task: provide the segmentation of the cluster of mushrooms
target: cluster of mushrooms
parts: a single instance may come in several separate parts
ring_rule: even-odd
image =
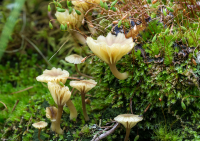
[[[60,126],[60,122],[63,110],[63,106],[66,104],[70,111],[70,120],[76,119],[78,114],[74,105],[70,99],[71,93],[68,87],[64,85],[69,76],[68,71],[57,68],[53,68],[50,70],[45,70],[42,75],[36,77],[37,81],[44,82],[48,84],[48,88],[54,100],[58,107],[46,107],[46,117],[50,119],[52,123],[51,124],[51,130],[59,134],[63,134],[63,131]],[[117,61],[121,59],[125,55],[132,50],[134,46],[134,42],[133,42],[132,38],[126,39],[124,34],[120,33],[116,36],[109,33],[106,37],[100,36],[95,40],[89,36],[86,40],[89,47],[93,52],[97,56],[102,60],[108,64],[112,72],[115,77],[122,80],[128,78],[128,73],[121,73],[117,70],[116,65]],[[86,110],[85,99],[85,94],[94,87],[98,83],[91,79],[90,80],[70,81],[70,86],[77,89],[80,92],[82,101],[82,108],[85,121],[89,121],[89,117]],[[138,122],[144,119],[138,115],[128,114],[123,114],[114,118],[114,120],[124,125],[126,129],[126,136],[124,141],[128,140],[131,128],[135,126]],[[84,58],[78,55],[74,54],[65,58],[65,60],[71,63],[75,64],[76,71],[81,75],[88,78],[92,78],[92,77],[84,74],[79,71],[77,65],[83,62]],[[44,127],[42,123],[47,127],[47,123],[43,122],[39,122],[32,125],[39,128],[38,137],[41,140],[39,136],[42,127]]]

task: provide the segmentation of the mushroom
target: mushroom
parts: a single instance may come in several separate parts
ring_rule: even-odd
[[[69,14],[69,10],[67,9],[66,8],[65,12],[59,12],[57,11],[55,15],[59,23],[64,25],[67,24],[69,30],[70,29],[75,29],[80,27],[82,23],[82,21],[84,18],[84,14],[78,15],[75,10],[76,9],[73,9],[71,14]],[[76,10],[83,11],[82,9],[78,9]]]
[[[122,80],[127,78],[128,76],[129,75],[125,72],[126,73],[121,73],[117,70],[116,65],[117,61],[118,61],[125,55],[134,47],[135,43],[134,43],[132,38],[126,39],[125,35],[119,32],[117,36],[110,34],[112,33],[107,33],[109,34],[105,37],[103,36],[99,36],[96,41],[91,37],[87,37],[86,42],[91,50],[92,50],[92,52],[102,60],[108,64],[111,70],[111,71],[115,77]]]
[[[126,135],[124,141],[127,141],[128,140],[131,128],[135,126],[139,121],[143,120],[143,118],[141,117],[138,116],[140,115],[128,114],[121,114],[114,118],[114,120],[122,124],[126,129]]]
[[[82,73],[78,70],[77,64],[81,64],[82,62],[80,61],[84,58],[81,56],[76,54],[72,54],[72,55],[66,57],[65,59],[67,62],[75,64],[75,68],[77,72],[81,75],[89,78],[94,78],[92,77]]]
[[[48,82],[48,87],[51,94],[55,102],[58,106],[58,110],[55,123],[55,127],[53,126],[52,125],[52,130],[59,134],[63,134],[63,130],[60,127],[60,122],[62,114],[63,108],[63,107],[70,98],[71,94],[71,92],[70,92],[68,87],[67,86],[63,86],[63,87],[57,83],[55,82]]]
[[[94,87],[96,86],[97,82],[96,82],[93,80],[81,80],[79,81],[70,81],[70,86],[77,89],[79,92],[80,90],[81,95],[82,103],[83,114],[85,119],[85,121],[89,121],[89,118],[86,111],[85,98],[85,94]]]
[[[48,83],[49,82],[58,82],[56,83],[62,82],[64,85],[66,81],[69,76],[69,72],[65,70],[63,70],[59,68],[56,69],[54,66],[51,70],[47,70],[43,71],[43,74],[37,77],[36,78],[37,81]]]
[[[56,107],[52,106],[53,107],[46,107],[46,117],[50,119],[51,121],[51,129],[55,129],[55,125],[56,127],[55,123],[57,115],[58,109]]]
[[[38,133],[38,139],[41,141],[43,140],[40,138],[41,129],[45,128],[48,124],[46,122],[42,121],[38,122],[31,125],[39,130]]]
[[[83,0],[85,1],[81,0],[73,0],[72,3],[75,7],[82,8],[85,12],[88,11],[91,7],[92,6],[95,4],[99,4],[100,2],[100,0]],[[102,1],[104,2],[105,0]]]

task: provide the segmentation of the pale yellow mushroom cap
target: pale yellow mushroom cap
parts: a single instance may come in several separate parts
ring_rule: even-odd
[[[58,110],[56,107],[52,106],[53,107],[46,107],[46,117],[50,119],[52,121],[56,121],[56,118]]]
[[[81,26],[83,18],[84,18],[84,14],[83,13],[80,15],[78,15],[75,11],[75,10],[74,8],[71,14],[69,14],[69,10],[68,12],[67,8],[65,12],[59,12],[57,11],[55,15],[60,24],[65,24],[63,25],[67,24],[69,29],[75,29],[75,27],[79,28]],[[77,10],[81,11],[80,9]]]
[[[86,93],[94,87],[96,86],[97,82],[94,82],[96,81],[89,79],[91,80],[86,80],[74,81],[70,81],[70,86],[77,89],[78,90],[82,93],[82,92],[85,93]]]
[[[133,39],[131,38],[126,39],[125,35],[119,32],[117,36],[110,34],[112,33],[107,33],[109,34],[105,37],[103,36],[99,36],[96,41],[93,38],[89,37],[86,39],[86,42],[93,53],[108,64],[114,64],[130,51],[131,51],[135,44],[133,41]]]
[[[63,70],[59,68],[57,68],[57,69],[53,67],[51,70],[47,70],[43,71],[43,74],[37,77],[36,78],[37,81],[49,83],[47,82],[55,82],[59,83],[60,80],[64,85],[66,81],[69,76],[69,72],[65,70]]]
[[[70,99],[71,93],[69,90],[70,89],[66,86],[63,87],[61,86],[57,83],[53,82],[48,82],[48,88],[55,102],[58,106],[62,106]]]
[[[77,64],[83,63],[80,61],[84,58],[81,56],[76,54],[72,54],[72,55],[66,57],[66,58],[64,59],[70,63]]]
[[[128,114],[120,114],[122,115],[118,115],[118,116],[114,118],[114,120],[124,125],[125,128],[129,128],[129,129],[135,126],[139,121],[143,120],[143,118],[141,117],[138,116],[140,115]]]
[[[91,4],[99,4],[100,2],[100,0],[72,0],[72,4],[77,7],[80,8],[82,8],[86,13],[87,9],[88,11],[90,7],[94,5]],[[104,3],[104,0],[103,1]]]
[[[38,129],[46,128],[45,127],[49,124],[45,123],[47,122],[42,121],[38,122],[31,125]]]

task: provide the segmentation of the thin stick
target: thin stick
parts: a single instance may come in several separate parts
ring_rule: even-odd
[[[102,134],[93,141],[99,141],[104,138],[111,134],[119,127],[121,126],[119,125],[121,124],[117,123],[113,126],[113,128],[106,132]]]
[[[15,94],[28,90],[33,88],[33,86],[31,86],[29,87],[24,89],[16,92],[11,93],[11,94]]]
[[[7,111],[7,107],[6,104],[1,101],[0,102],[1,103],[2,103],[6,109]]]
[[[16,107],[19,102],[19,100],[17,100],[11,112],[12,113],[15,109]]]
[[[77,64],[75,64],[75,68],[78,73],[83,76],[89,78],[94,79],[94,77],[86,75],[86,74],[81,73],[78,69]]]

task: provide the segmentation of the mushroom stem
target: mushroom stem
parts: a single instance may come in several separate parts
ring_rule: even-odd
[[[126,128],[126,135],[124,141],[128,141],[130,133],[131,128]]]
[[[85,121],[89,121],[89,117],[86,110],[85,97],[85,93],[81,93],[82,105],[83,113],[85,120]]]
[[[68,107],[70,111],[70,120],[74,119],[75,118],[76,120],[78,113],[77,115],[77,111],[74,105],[71,100],[68,100],[66,103],[66,104]]]
[[[75,68],[78,73],[83,76],[89,78],[93,79],[93,77],[87,75],[82,73],[78,70],[77,64],[75,64]]]
[[[114,76],[119,79],[122,80],[126,79],[128,77],[128,73],[127,72],[121,73],[117,70],[116,65],[117,64],[109,64],[110,69]]]
[[[40,138],[41,129],[38,129],[38,139],[41,141],[43,140]]]
[[[51,127],[52,131],[54,131],[59,134],[63,134],[63,131],[60,127],[60,122],[62,114],[63,108],[63,106],[62,105],[58,105],[58,111],[57,115],[56,120],[54,123],[53,121]]]

